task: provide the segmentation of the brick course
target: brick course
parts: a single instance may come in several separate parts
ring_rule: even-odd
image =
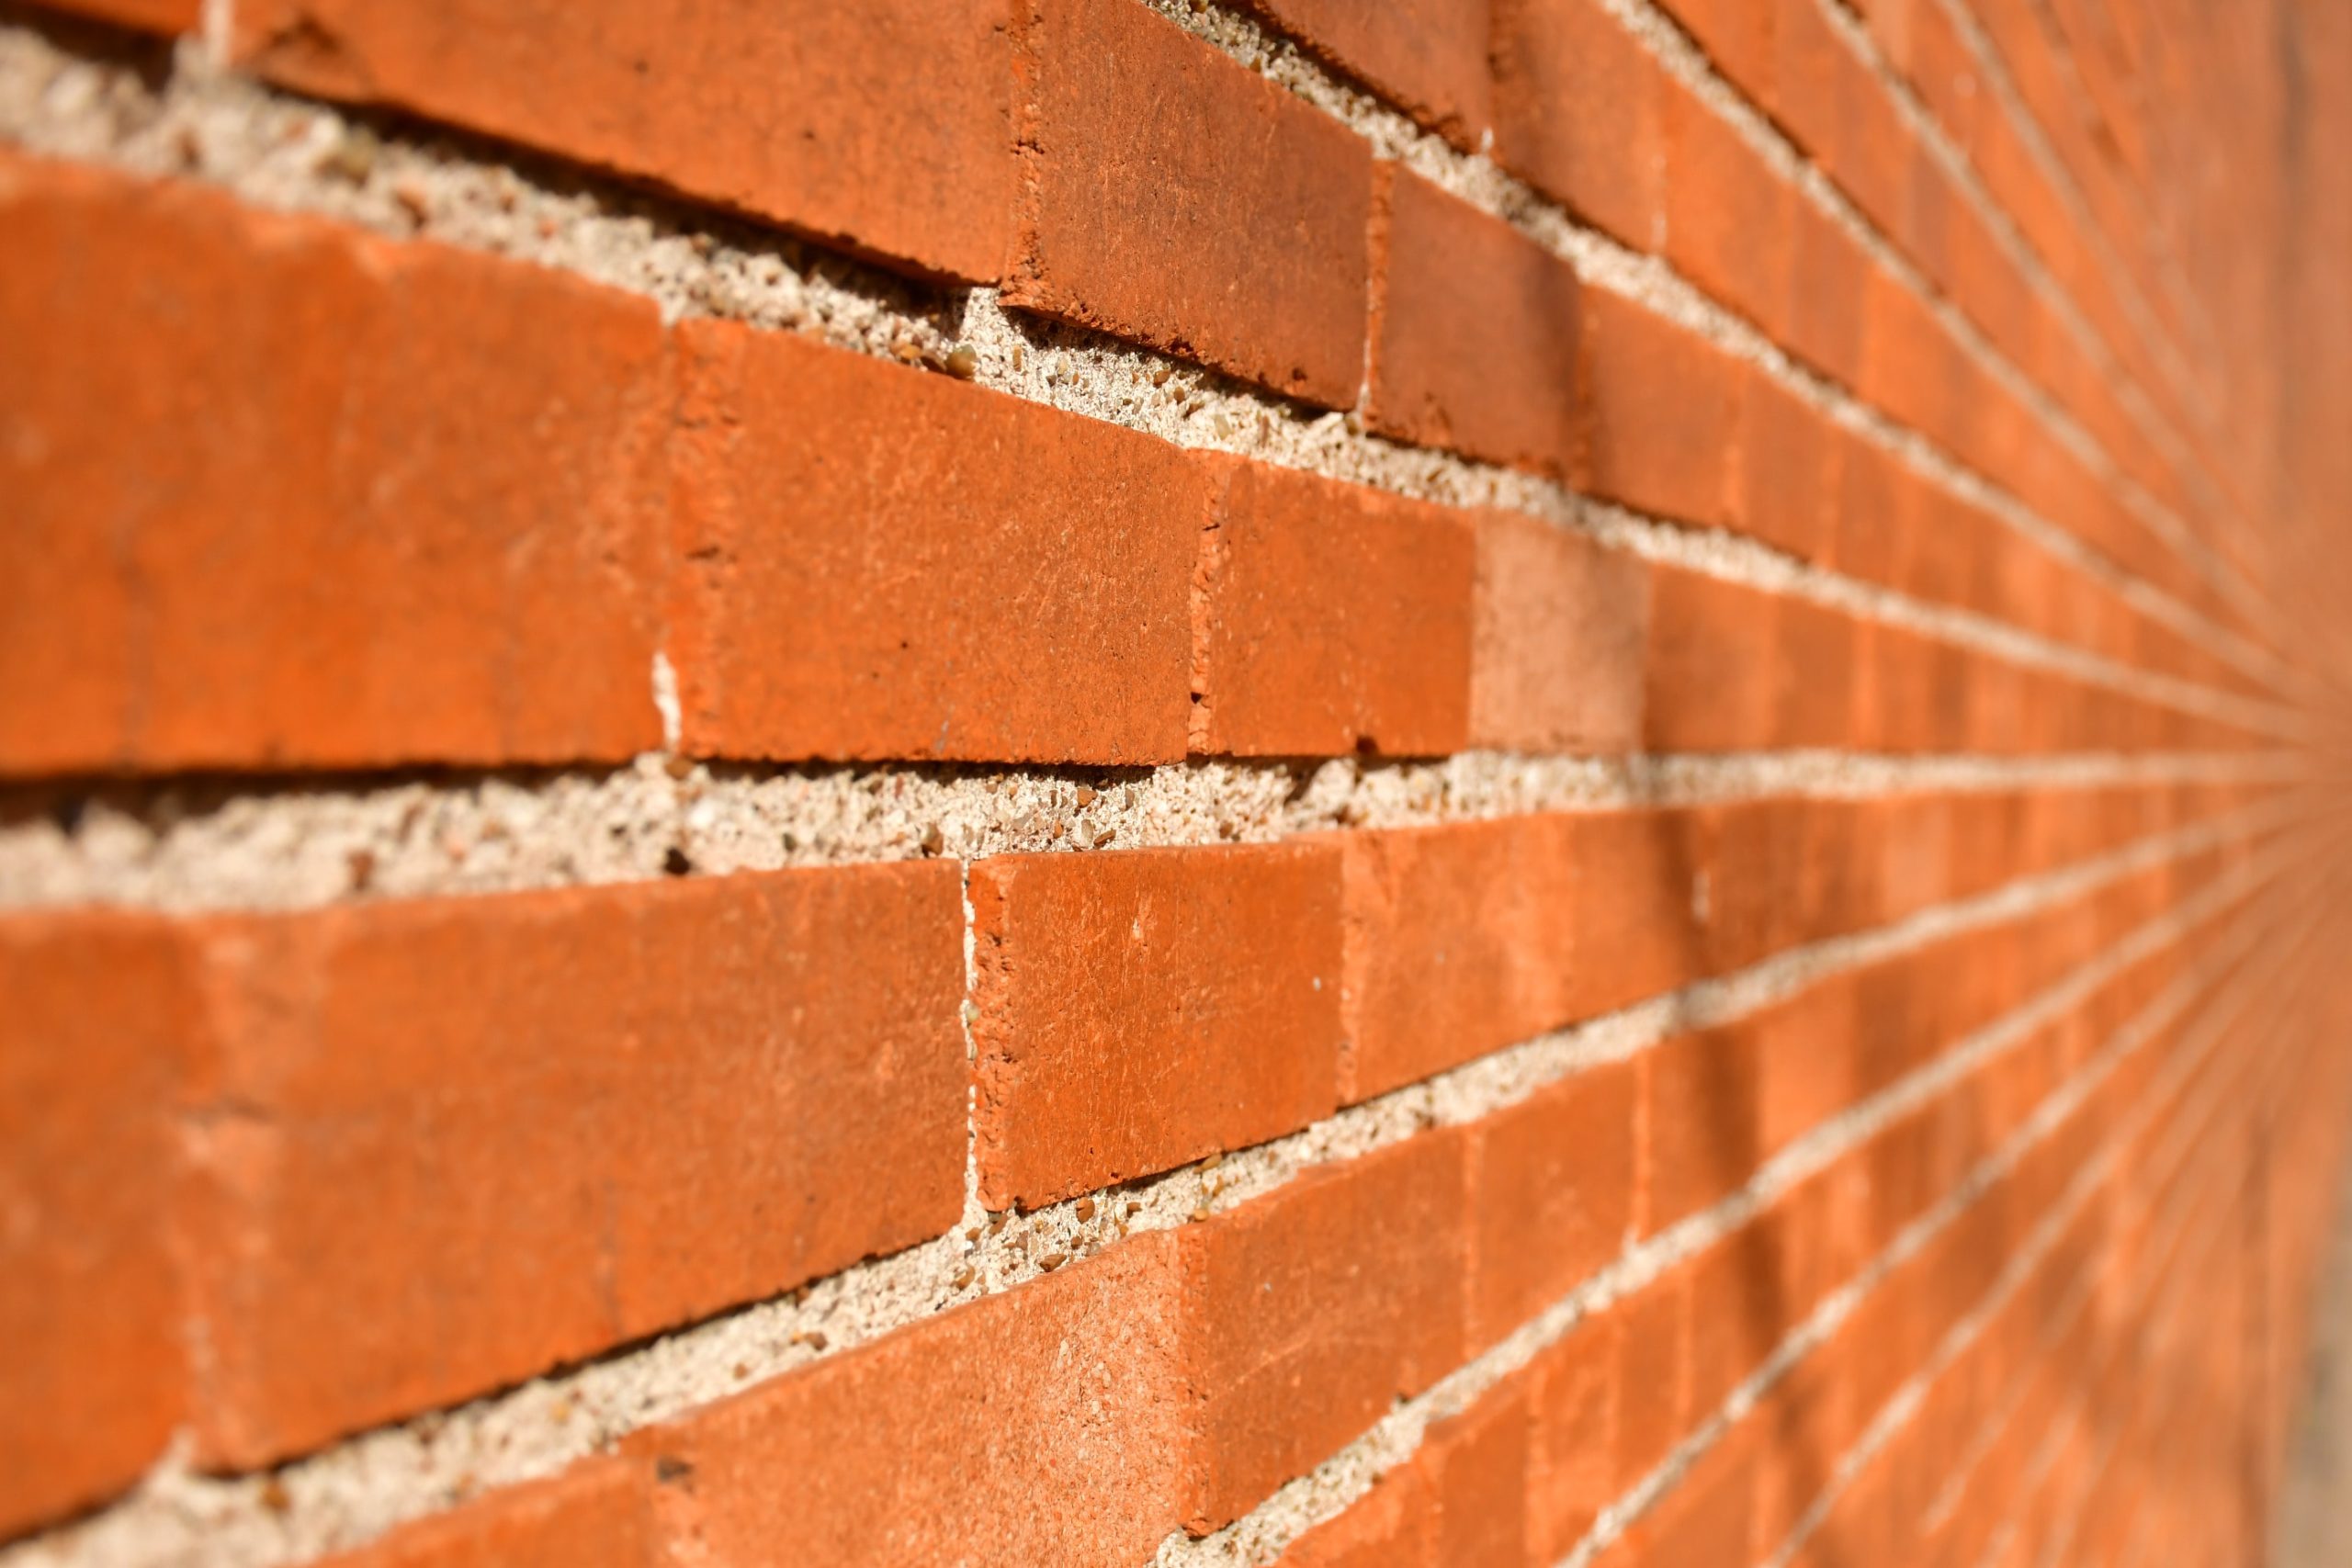
[[[0,1550],[62,1564],[887,1563],[1685,1564],[2260,1559],[2344,1120],[2344,587],[2352,186],[2307,154],[2352,132],[2341,25],[2290,7],[2250,51],[2217,22],[2121,5],[1801,0],[1001,0],[871,6],[61,0],[0,13]]]

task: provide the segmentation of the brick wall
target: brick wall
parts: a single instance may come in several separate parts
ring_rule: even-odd
[[[2352,1095],[2345,780],[2351,775],[2352,13],[2321,0],[6,0],[0,27],[0,1568],[255,1564],[1688,1565],[2257,1562]]]

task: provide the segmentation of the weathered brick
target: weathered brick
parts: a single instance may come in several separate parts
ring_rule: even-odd
[[[17,260],[0,279],[0,328],[13,364],[0,389],[0,485],[14,501],[14,526],[0,532],[0,763],[17,773],[541,762],[622,758],[661,741],[651,676],[659,561],[657,455],[666,410],[660,322],[651,304],[517,264],[245,209],[215,192],[13,156],[0,159],[0,204]]]
[[[941,863],[787,872],[629,887],[399,903],[209,923],[202,931],[218,1054],[198,1103],[227,1108],[207,1149],[195,1254],[212,1366],[198,1423],[207,1461],[251,1465],[365,1425],[456,1400],[940,1233],[961,1211],[965,1132],[959,877]]]
[[[618,1458],[594,1458],[575,1465],[551,1479],[499,1491],[403,1528],[368,1548],[327,1560],[329,1568],[652,1568],[655,1562],[647,1494],[650,1479],[641,1468]]]
[[[1008,18],[1002,0],[888,0],[849,7],[806,5],[763,9],[731,0],[693,0],[650,11],[624,0],[422,0],[390,7],[362,0],[257,0],[235,11],[236,51],[244,67],[304,92],[401,108],[639,178],[926,271],[978,281],[995,277],[1005,254],[1014,183]]]
[[[1663,239],[1665,177],[1663,105],[1668,78],[1651,53],[1593,0],[1493,0],[1495,156],[1501,164],[1628,244],[1654,250]]]
[[[1649,611],[1649,570],[1638,558],[1544,521],[1515,513],[1488,512],[1478,518],[1476,625],[1470,690],[1469,740],[1475,745],[1521,750],[1614,753],[1637,749],[1642,738],[1643,671]]]
[[[1337,1516],[1305,1533],[1277,1561],[1277,1568],[1430,1568],[1436,1523],[1425,1472],[1409,1462],[1379,1474],[1369,1493]]]
[[[1636,509],[1702,525],[1725,520],[1728,477],[1735,471],[1740,367],[1719,349],[1626,297],[1597,289],[1585,294],[1580,379],[1589,484],[1592,492]]]
[[[1633,1065],[1615,1062],[1580,1073],[1474,1125],[1470,1134],[1471,1189],[1476,1204],[1472,1237],[1470,1332],[1474,1347],[1492,1343],[1568,1292],[1621,1252],[1632,1226],[1635,1174],[1636,1071]]]
[[[1461,148],[1476,150],[1489,126],[1489,0],[1421,0],[1369,7],[1337,0],[1247,0],[1250,6],[1326,59]]]
[[[1186,1367],[1199,1422],[1196,1476],[1186,1528],[1198,1534],[1220,1528],[1368,1428],[1398,1398],[1417,1393],[1461,1362],[1466,1216],[1462,1143],[1455,1134],[1433,1133],[1345,1164],[1317,1168],[1255,1202],[1180,1232],[1187,1284]]]
[[[950,1561],[981,1568],[1142,1562],[1179,1521],[1187,1504],[1192,1400],[1175,1235],[1139,1236],[1086,1261],[638,1434],[628,1446],[672,1479],[656,1488],[655,1510],[671,1551],[732,1568],[775,1563],[883,1566]]]
[[[1581,436],[1577,396],[1583,293],[1569,265],[1510,226],[1392,164],[1380,164],[1381,222],[1374,251],[1376,280],[1367,419],[1382,434],[1564,479],[1579,470]]]
[[[941,758],[1140,763],[1185,755],[1191,580],[1209,500],[1202,471],[1171,446],[1131,432],[790,336],[698,321],[681,327],[683,426],[674,445],[681,570],[668,644],[678,671],[684,748],[694,754],[773,758]]]
[[[1371,152],[1354,133],[1132,0],[1023,0],[1029,14],[1022,53],[1023,195],[1004,301],[1195,358],[1310,403],[1340,408],[1355,403],[1363,369]]]
[[[186,949],[162,923],[129,914],[24,914],[0,919],[0,987],[8,1022],[0,1032],[0,1331],[10,1349],[0,1360],[0,1534],[14,1534],[122,1491],[157,1460],[187,1413],[182,1292],[171,1246],[170,1219],[179,1167],[176,1122],[182,1081],[202,1043],[195,1026],[196,979]]]
[[[1192,746],[1198,753],[1243,755],[1441,754],[1463,749],[1468,719],[1476,546],[1469,519],[1445,508],[1256,463],[1211,458],[1217,493],[1212,525],[1204,532],[1196,598]]]
[[[1034,1206],[1289,1132],[1331,1111],[1340,1026],[1340,868],[1338,850],[1329,844],[1212,847],[1002,857],[976,863],[968,879],[976,942],[977,1154],[981,1199],[990,1207]]]

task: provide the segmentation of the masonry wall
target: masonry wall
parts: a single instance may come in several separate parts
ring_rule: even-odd
[[[2352,11],[2324,0],[82,0],[0,17],[0,1565],[1519,1564],[2257,1563],[2352,1097],[2345,801],[2352,713]]]

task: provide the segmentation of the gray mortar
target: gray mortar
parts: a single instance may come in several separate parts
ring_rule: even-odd
[[[1199,449],[1224,451],[1451,505],[1501,507],[1579,530],[1589,508],[1574,492],[1525,473],[1387,441],[1363,431],[1357,414],[1306,409],[1193,366],[1090,332],[1002,310],[991,289],[930,290],[760,229],[661,201],[503,149],[491,163],[457,137],[384,130],[336,109],[274,91],[210,67],[198,45],[185,42],[160,90],[120,63],[81,57],[0,10],[0,141],[144,174],[203,178],[263,207],[325,215],[389,235],[418,237],[552,266],[651,299],[670,319],[706,315],[807,334],[854,351],[967,373],[978,384]],[[1756,332],[1664,267],[1576,225],[1482,159],[1467,160],[1407,121],[1317,76],[1326,85],[1309,96],[1384,148],[1396,143],[1439,183],[1521,225],[1596,285],[1622,292],[1767,370],[1832,419],[1885,447],[1929,479],[1980,506],[2166,625],[2263,682],[2280,680],[2276,659],[2118,569],[1905,430],[1803,369]],[[1757,542],[1644,518],[1611,509],[1632,547],[1685,548],[1675,541],[1703,536],[1705,570],[1737,574],[1745,563],[1788,564],[1790,558]],[[2020,644],[2139,695],[2186,685],[2019,631]],[[1857,582],[1873,614],[1940,636],[1963,637],[1974,619]],[[1296,91],[1312,69],[1290,54]],[[1199,19],[1247,27],[1213,10]]]
[[[130,1495],[93,1518],[0,1551],[0,1568],[182,1568],[291,1562],[347,1547],[488,1488],[547,1474],[659,1421],[1087,1257],[1126,1235],[1190,1224],[1279,1188],[1307,1168],[1392,1145],[1430,1128],[1478,1121],[1596,1063],[1623,1060],[1691,1028],[1724,1024],[1835,974],[2084,896],[2117,879],[2283,819],[2276,807],[2176,833],[1875,931],[1785,953],[1755,966],[1506,1050],[1336,1115],[1283,1139],[1027,1213],[989,1214],[973,1203],[947,1235],[515,1391],[350,1438],[267,1476],[203,1477],[172,1456]],[[1590,1311],[1743,1222],[1770,1197],[1945,1080],[1917,1074],[1792,1145],[1735,1199],[1631,1251],[1595,1282],[1377,1427],[1373,1435],[1218,1536],[1162,1550],[1209,1554],[1264,1535],[1303,1495],[1336,1496],[1341,1474],[1363,1479],[1417,1445],[1427,1420],[1460,1407]],[[2276,850],[2116,947],[2011,1021],[2041,1017],[2233,888],[2254,885],[2287,854]],[[2004,1024],[1962,1049],[1981,1058]]]
[[[367,898],[480,893],[894,860],[1264,841],[1337,828],[1418,826],[1545,811],[1710,803],[1764,796],[1859,797],[1930,791],[2042,790],[2190,783],[2294,783],[2303,768],[2295,758],[2195,755],[1890,758],[1806,751],[1713,757],[1579,759],[1471,752],[1430,761],[1196,762],[1095,773],[1014,769],[854,768],[720,769],[650,755],[609,772],[347,784],[224,783],[0,792],[0,910],[95,903],[169,910],[295,908]]]

